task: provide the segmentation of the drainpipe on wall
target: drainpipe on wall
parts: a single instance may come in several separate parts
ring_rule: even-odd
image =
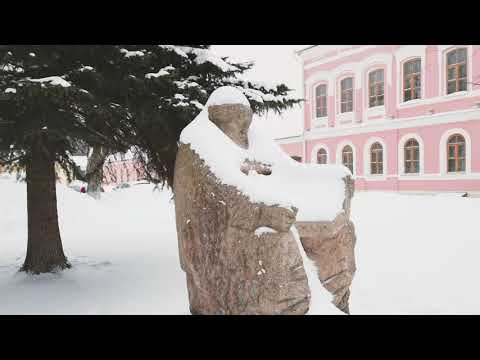
[[[399,191],[399,180],[400,166],[403,166],[403,164],[398,164],[398,160],[399,156],[398,152],[399,136],[399,129],[397,129],[396,132],[396,143],[397,153],[396,160],[395,160],[397,164],[396,168],[397,168],[396,186],[397,194]],[[403,150],[404,149],[400,150],[403,151]]]

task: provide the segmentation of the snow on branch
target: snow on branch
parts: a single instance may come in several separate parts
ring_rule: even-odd
[[[49,77],[36,79],[27,78],[26,80],[32,82],[40,83],[42,84],[47,83],[54,86],[70,87],[71,85],[70,83],[61,77],[57,76],[53,76]]]
[[[145,76],[145,78],[149,79],[153,78],[157,78],[161,76],[165,76],[170,74],[169,71],[172,71],[176,69],[174,67],[170,65],[161,69],[156,73],[147,73]]]
[[[124,54],[124,57],[128,58],[130,57],[139,56],[143,56],[145,55],[144,52],[140,51],[129,51],[126,49],[122,48],[121,50],[120,48],[120,52]]]

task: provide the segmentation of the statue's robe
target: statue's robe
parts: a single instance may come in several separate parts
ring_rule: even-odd
[[[290,232],[278,232],[266,233],[258,236],[254,233],[258,228],[274,226],[275,207],[252,202],[235,187],[223,184],[209,169],[201,158],[187,144],[181,144],[176,159],[174,181],[174,196],[181,268],[186,272],[191,314],[306,314],[310,303],[310,291],[301,255],[294,237]]]

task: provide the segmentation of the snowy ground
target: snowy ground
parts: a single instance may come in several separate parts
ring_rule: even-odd
[[[2,241],[0,247],[0,314],[188,314],[188,299],[184,276],[179,266],[173,205],[169,191],[153,191],[152,185],[139,185],[126,189],[106,193],[101,201],[95,201],[84,195],[59,185],[57,190],[60,224],[65,252],[74,267],[62,273],[32,277],[17,272],[24,259],[26,247],[26,186],[9,179],[0,179],[0,225]],[[357,193],[352,204],[353,217],[357,232],[357,273],[352,290],[350,309],[353,314],[480,314],[480,293],[476,278],[480,271],[480,262],[476,261],[480,247],[476,219],[480,211],[480,199],[439,196],[418,196],[377,193]]]

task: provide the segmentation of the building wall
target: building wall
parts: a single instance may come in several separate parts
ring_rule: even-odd
[[[117,161],[107,162],[104,168],[104,184],[108,185],[119,184],[127,182],[135,181],[139,181],[144,179],[144,175],[142,171],[136,166],[134,161],[129,159],[130,160],[121,160]]]
[[[406,45],[384,45],[380,46],[343,46],[335,51],[322,52],[314,48],[301,55],[304,63],[305,95],[304,118],[305,136],[278,141],[282,148],[291,155],[301,153],[305,144],[305,162],[316,162],[316,152],[323,146],[327,151],[329,163],[341,163],[341,149],[348,143],[354,150],[354,174],[357,180],[356,185],[359,190],[435,191],[480,191],[480,88],[476,83],[480,83],[480,47],[476,45]],[[446,95],[446,52],[459,47],[467,48],[467,91]],[[446,161],[447,139],[452,133],[459,133],[466,138],[467,158],[466,172],[461,173],[447,173]],[[414,58],[421,59],[421,99],[403,102],[403,63]],[[368,103],[368,73],[377,69],[384,69],[385,106],[369,108]],[[403,145],[412,135],[420,144],[420,170],[418,174],[404,175],[403,170]],[[382,144],[386,161],[384,175],[369,175],[369,149],[375,138]],[[353,77],[353,112],[340,114],[340,81],[349,76]],[[315,88],[321,84],[327,84],[328,104],[327,117],[318,119],[315,115]]]

